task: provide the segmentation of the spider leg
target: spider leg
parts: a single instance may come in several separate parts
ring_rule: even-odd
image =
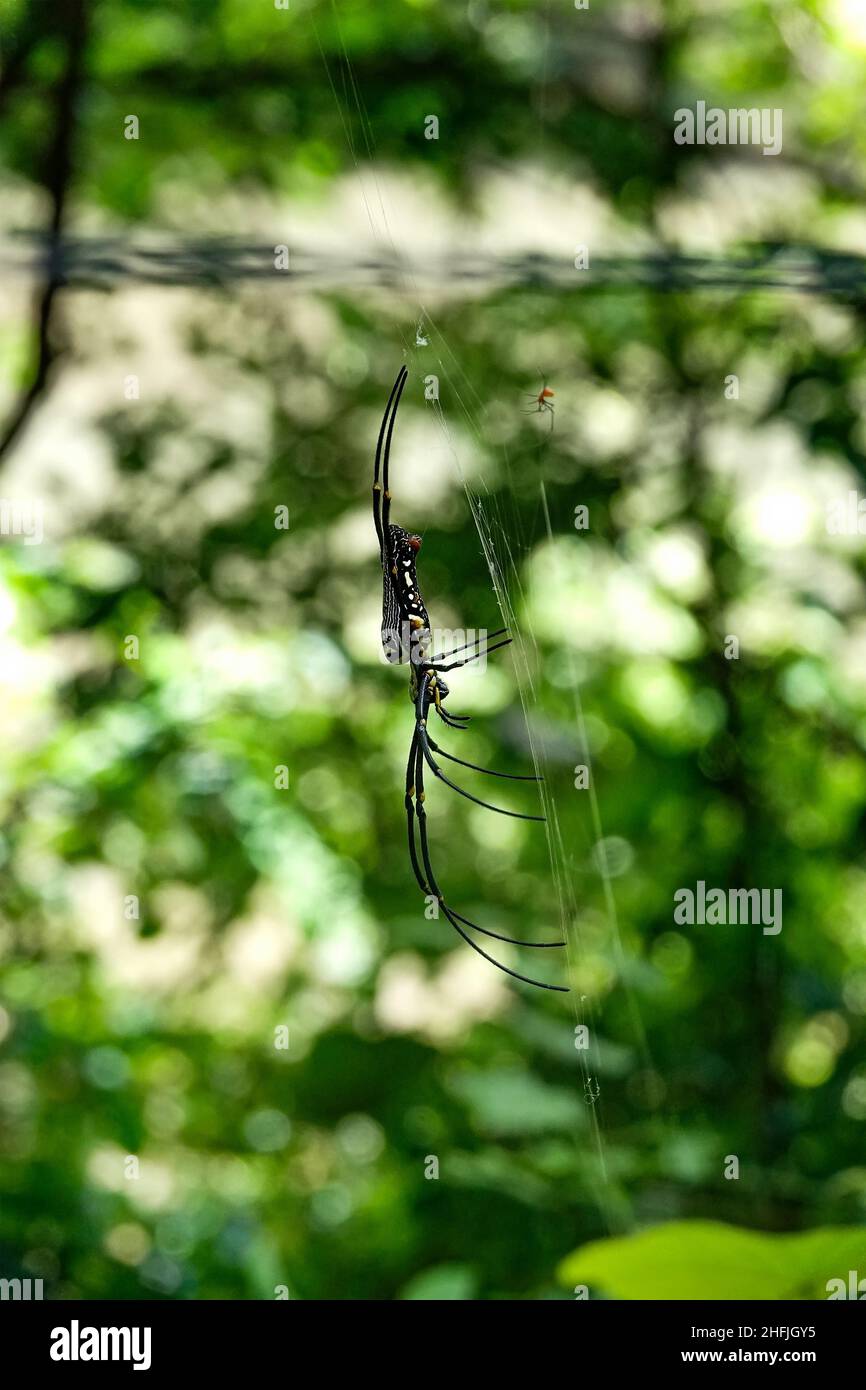
[[[544,781],[543,777],[532,775],[514,775],[483,767],[461,759],[449,753],[436,744],[428,735],[427,742],[432,751],[449,760],[473,770],[510,780],[522,780],[538,782]]]
[[[464,729],[471,720],[471,716],[457,714],[446,710],[441,698],[432,704],[440,718],[450,727],[460,730]],[[431,702],[428,695],[425,713]],[[419,712],[418,718],[423,717]]]
[[[464,730],[470,720],[470,716],[456,716],[447,711],[441,705],[435,707],[438,715],[448,726],[458,730]]]
[[[406,772],[406,784],[405,805],[407,817],[408,845],[411,865],[418,884],[426,897],[432,891],[423,876],[418,860],[415,830],[415,813],[414,798],[416,794],[415,779],[415,769],[417,757],[418,740],[417,729],[412,738]]]
[[[377,443],[374,467],[373,496],[374,521],[380,545],[380,554],[384,564],[386,557],[387,530],[390,516],[389,465],[391,441],[397,411],[408,374],[404,365],[400,370],[389,397],[380,427]],[[377,509],[377,494],[381,495]],[[380,465],[383,473],[380,482]]]
[[[399,403],[399,396],[405,383],[407,373],[404,366],[400,372],[392,388],[383,416],[377,441],[374,466],[373,495],[373,518],[380,546],[380,556],[384,564],[386,559],[385,548],[385,529],[387,525],[384,496],[388,492],[387,463],[386,459],[384,479],[380,482],[380,468],[382,460],[382,448],[386,430],[393,406],[396,412],[395,395]]]
[[[560,940],[548,942],[532,942],[518,938],[512,938],[483,927],[458,913],[454,909],[449,907],[448,912],[459,921],[475,930],[480,932],[487,936],[505,943],[532,949],[562,948],[568,944],[565,940]],[[446,905],[440,902],[441,907]]]
[[[524,976],[504,965],[491,956],[470,937],[459,923],[470,925],[490,936],[513,944],[551,946],[565,943],[517,943],[481,928],[455,913],[446,904],[433,872],[430,858],[426,827],[426,812],[424,808],[423,759],[421,746],[416,738],[417,753],[415,775],[419,834],[424,867],[430,887],[435,894],[442,910],[450,924],[466,943],[493,966],[517,980],[541,988],[557,992],[568,992],[567,987],[552,985]]]
[[[447,657],[451,657],[464,650],[469,647],[477,645],[482,641],[490,641],[497,637],[501,636],[508,631],[507,627],[505,627],[489,634],[485,634],[484,638],[477,638],[470,642],[466,642],[462,646],[455,648],[450,651],[437,654],[430,658],[430,662],[439,662]]]
[[[504,808],[497,807],[470,794],[453,782],[444,774],[432,755],[423,720],[418,725],[418,734],[421,752],[436,777],[446,783],[449,787],[476,804],[509,817],[540,822],[544,822],[546,817],[530,815],[510,811]]]
[[[441,672],[449,671],[466,665],[494,651],[512,643],[514,639],[509,637],[486,648],[469,657],[443,665],[435,662],[426,663],[432,669]]]
[[[446,724],[453,727],[463,729],[472,717],[449,713],[445,709],[442,696],[439,688],[434,688],[432,698],[434,707],[436,711]],[[429,687],[425,705],[425,711],[429,709],[430,701]],[[428,672],[436,668],[424,667]],[[435,681],[430,684],[435,687]],[[423,679],[427,681],[427,675]]]
[[[415,818],[414,797],[416,793],[414,782],[418,740],[416,731],[411,744],[406,779],[406,804],[409,852],[414,875],[425,896],[430,896],[431,889],[423,875],[418,860],[415,832]],[[448,909],[458,921],[492,938],[508,944],[541,949],[565,946],[566,941],[544,942],[528,942],[522,939],[508,937],[481,926],[452,909]],[[433,894],[439,899],[438,893]]]
[[[387,527],[390,514],[389,468],[392,437],[401,397],[408,375],[408,370],[404,366],[400,372],[394,389],[396,393],[392,411],[390,416],[384,450],[382,466],[383,498],[383,527]]]

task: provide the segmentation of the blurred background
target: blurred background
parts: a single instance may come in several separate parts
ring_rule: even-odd
[[[864,535],[827,521],[864,483],[865,13],[857,1],[548,1],[186,0],[4,0],[0,9],[0,499],[0,1277],[41,1278],[51,1298],[566,1299],[584,1282],[594,1297],[824,1297],[825,1279],[866,1265],[866,856]],[[412,723],[405,672],[380,661],[381,574],[369,507],[373,444],[400,363],[411,369],[392,454],[393,519],[424,534],[420,580],[435,627],[498,627],[513,619],[518,643],[452,678],[452,706],[475,716],[469,732],[441,731],[449,752],[514,773],[543,768],[549,828],[493,816],[435,784],[427,801],[435,868],[456,910],[505,935],[541,940],[568,930],[569,957],[489,943],[505,964],[572,990],[550,994],[508,981],[426,913],[406,856],[403,781]],[[783,110],[783,151],[674,144],[674,110],[697,103]],[[704,879],[709,886],[783,889],[783,929],[674,923],[674,892]],[[538,811],[535,792],[464,773],[462,784],[515,810]],[[526,412],[547,377],[556,418]]]

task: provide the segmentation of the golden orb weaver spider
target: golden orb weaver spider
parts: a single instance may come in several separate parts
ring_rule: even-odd
[[[415,709],[415,723],[406,771],[405,798],[410,862],[417,882],[425,897],[434,899],[452,927],[469,946],[498,969],[520,981],[549,991],[568,992],[567,987],[548,984],[517,973],[487,953],[466,931],[466,927],[507,944],[541,949],[564,946],[566,941],[528,942],[502,935],[472,922],[447,904],[432,868],[426,821],[424,775],[426,765],[438,780],[476,805],[513,818],[541,822],[546,818],[510,811],[480,799],[448,779],[433,754],[471,770],[514,781],[539,782],[542,778],[503,773],[460,759],[442,749],[429,735],[427,720],[431,707],[449,728],[464,729],[469,719],[446,710],[445,701],[450,692],[442,674],[463,666],[513,641],[504,627],[489,635],[482,650],[479,638],[447,652],[431,655],[432,629],[417,581],[416,563],[422,539],[390,521],[389,460],[395,420],[408,373],[403,366],[392,388],[379,431],[375,456],[373,486],[373,514],[383,571],[383,610],[381,636],[384,654],[391,664],[410,664],[410,697]],[[452,661],[460,652],[477,647],[472,654]]]

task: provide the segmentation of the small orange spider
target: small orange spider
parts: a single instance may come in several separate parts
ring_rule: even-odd
[[[550,429],[553,430],[554,418],[554,407],[551,400],[555,393],[547,385],[546,377],[542,377],[542,388],[537,395],[528,395],[527,399],[532,401],[533,405],[524,413],[539,413],[548,412],[550,416]]]

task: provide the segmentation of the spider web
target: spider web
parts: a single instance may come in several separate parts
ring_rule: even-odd
[[[628,1196],[609,1168],[604,1125],[604,1088],[599,1053],[597,1014],[593,1001],[574,988],[585,952],[579,928],[580,900],[573,861],[564,844],[556,796],[548,779],[540,783],[551,877],[562,936],[566,943],[566,972],[571,989],[567,996],[545,994],[546,1008],[561,1010],[563,1027],[587,1026],[590,1043],[587,1049],[575,1047],[575,1091],[585,1100],[591,1144],[587,1149],[585,1127],[578,1125],[573,1136],[582,1169],[591,1158],[595,1168],[590,1185],[603,1223],[609,1231],[624,1231],[634,1226]],[[370,226],[377,241],[386,246],[396,267],[399,290],[413,331],[421,323],[431,336],[418,353],[414,337],[401,333],[404,358],[409,362],[422,360],[425,375],[432,357],[464,430],[481,442],[478,420],[484,406],[421,295],[411,267],[392,235],[385,201],[376,173],[376,150],[373,132],[341,33],[336,0],[330,2],[341,55],[343,98],[339,94],[312,15],[309,19],[340,120]],[[539,641],[529,615],[525,613],[521,560],[530,551],[515,508],[487,491],[476,493],[468,484],[445,410],[437,400],[432,405],[476,527],[502,619],[516,638],[511,648],[528,744],[537,776],[545,774],[545,752],[534,726],[539,703],[537,680]],[[638,1001],[627,983],[613,881],[603,856],[599,862],[610,953],[619,966],[619,987],[626,995],[635,1051],[647,1072],[652,1066]],[[589,811],[591,835],[597,845],[605,838],[590,757],[580,688],[573,652],[564,644],[574,708],[574,751],[589,768]],[[542,472],[539,465],[539,499],[544,520],[543,539],[554,539]],[[360,163],[343,100],[351,106],[361,132],[365,167]],[[506,479],[511,478],[511,464],[506,448],[498,450]],[[543,464],[543,445],[539,445],[539,464]]]
[[[559,928],[566,944],[569,1007],[575,1027],[587,1027],[590,1047],[576,1050],[580,1092],[587,1100],[598,1181],[596,1198],[609,1230],[621,1231],[633,1225],[628,1197],[611,1173],[605,1156],[603,1064],[599,1065],[599,1012],[589,996],[580,992],[579,983],[587,951],[580,932],[581,898],[578,867],[563,838],[555,768],[551,769],[539,731],[543,692],[541,643],[534,626],[523,583],[522,560],[536,543],[547,540],[553,566],[560,566],[548,505],[542,467],[548,444],[543,438],[539,446],[538,489],[543,528],[531,542],[521,536],[518,510],[499,494],[475,492],[465,477],[446,414],[437,403],[437,415],[476,528],[502,618],[515,638],[511,649],[527,740],[536,774],[545,777],[540,784],[550,873],[557,906]],[[604,852],[593,861],[592,849],[603,845],[605,834],[593,769],[577,665],[571,645],[563,641],[558,653],[564,661],[573,711],[571,729],[575,759],[589,768],[587,861],[594,862],[602,881],[608,952],[617,969],[618,985],[625,995],[634,1051],[645,1072],[653,1069],[638,999],[628,983],[613,880]],[[477,434],[476,419],[484,404],[476,398],[473,407],[467,397],[475,394],[464,375],[440,353],[436,359],[467,429]],[[560,572],[551,574],[550,593],[562,588],[566,577]],[[507,451],[500,451],[507,478],[512,473]],[[444,340],[441,351],[453,357]]]

